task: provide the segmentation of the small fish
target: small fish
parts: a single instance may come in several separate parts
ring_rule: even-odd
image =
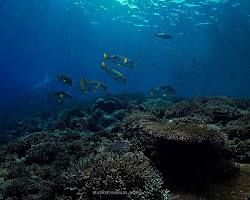
[[[73,81],[72,80],[69,76],[63,75],[58,75],[57,78],[58,81],[66,85],[68,85],[72,86],[73,85]]]
[[[128,68],[132,69],[130,68],[135,68],[135,63],[133,61],[126,57],[117,55],[111,55],[110,57],[108,53],[104,53],[104,60],[111,60],[111,62],[117,64],[119,66]]]
[[[49,92],[49,96],[52,97],[56,98],[58,100],[58,104],[59,103],[63,104],[65,99],[67,98],[68,99],[72,99],[72,96],[68,93],[64,91],[59,91],[50,93]]]
[[[164,33],[156,33],[155,36],[158,37],[165,39],[172,39],[173,38],[170,34]]]
[[[102,62],[101,65],[100,65],[103,70],[104,70],[109,66],[104,62]]]
[[[118,82],[125,83],[126,85],[127,81],[127,78],[123,75],[125,74],[123,74],[117,70],[112,68],[110,68],[103,62],[101,65],[101,69],[103,69],[109,76],[115,80],[120,81]]]
[[[106,91],[105,92],[107,91],[107,87],[106,86],[103,82],[99,81],[87,80],[81,79],[80,81],[80,85],[79,89],[84,92],[86,93],[89,92]]]
[[[116,80],[122,83],[126,84],[128,82],[126,77],[120,72],[114,69],[110,69],[106,71],[109,76],[115,80]]]
[[[96,89],[101,90],[107,91],[107,87],[103,82],[99,81],[95,81]]]
[[[105,60],[109,59],[109,54],[108,53],[104,53],[103,56]]]

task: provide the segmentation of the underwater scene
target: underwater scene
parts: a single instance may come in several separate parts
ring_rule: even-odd
[[[0,0],[0,196],[0,200],[250,200],[250,0],[22,0]]]

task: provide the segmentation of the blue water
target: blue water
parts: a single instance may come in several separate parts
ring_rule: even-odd
[[[31,91],[43,95],[39,91],[51,89],[53,80],[57,74],[66,74],[71,76],[77,85],[81,78],[104,81],[108,87],[109,93],[134,92],[141,92],[146,93],[153,87],[161,85],[169,85],[175,88],[178,96],[212,96],[221,95],[237,97],[250,97],[250,91],[249,77],[250,73],[250,2],[246,0],[199,1],[141,0],[43,0],[0,0],[0,86],[1,96],[0,101],[1,109],[8,109],[20,106],[20,102],[25,101],[25,95]],[[135,62],[136,69],[121,69],[128,79],[128,83],[124,85],[110,78],[100,67],[104,52],[126,56]],[[153,36],[158,32],[167,32],[174,37],[170,40],[166,40]],[[75,95],[81,97],[76,91]]]

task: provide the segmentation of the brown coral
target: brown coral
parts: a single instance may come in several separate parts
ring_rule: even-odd
[[[144,146],[144,151],[155,163],[171,181],[186,182],[179,179],[188,179],[192,177],[192,180],[203,181],[221,175],[228,174],[225,172],[231,172],[234,168],[234,163],[233,165],[231,154],[225,142],[226,137],[224,133],[214,129],[210,128],[205,125],[185,124],[164,123],[160,121],[138,120],[135,127],[133,125],[127,129],[129,135],[133,135],[135,139],[131,139],[134,143],[134,145]]]
[[[125,128],[126,129],[135,129],[139,127],[142,123],[147,122],[158,121],[158,118],[156,116],[149,112],[145,111],[136,110],[132,110],[132,111],[126,114],[123,120],[123,125]]]
[[[175,104],[168,109],[165,113],[165,118],[169,119],[170,118],[177,118],[189,116],[191,117],[196,116],[202,116],[208,118],[209,121],[212,121],[212,123],[221,123],[224,125],[230,121],[231,120],[239,119],[239,118],[243,117],[246,113],[245,111],[241,110],[242,106],[239,106],[239,102],[233,99],[225,97],[205,97],[201,98],[197,98],[191,101],[185,101]]]
[[[108,153],[98,155],[95,159],[88,162],[75,164],[70,168],[68,173],[65,174],[65,184],[68,186],[64,187],[71,192],[71,196],[74,195],[79,199],[143,199],[161,199],[163,188],[163,181],[160,175],[151,165],[150,160],[141,153],[130,153],[119,155]],[[97,193],[101,191],[112,192],[117,192],[117,195],[112,194],[102,195],[97,195]],[[126,192],[125,196],[122,192]],[[136,195],[132,193],[136,191]]]
[[[225,133],[229,136],[229,139],[238,138],[242,140],[245,140],[250,139],[250,115],[248,115],[244,117],[237,120],[232,121],[228,123],[226,127],[224,129]]]
[[[225,138],[224,134],[215,130],[210,130],[206,127],[204,126],[200,126],[192,124],[179,125],[171,124],[165,124],[158,122],[152,122],[142,125],[144,126],[143,131],[148,134],[163,138],[166,140],[181,141],[188,143],[200,143],[206,141],[220,143],[224,143]]]

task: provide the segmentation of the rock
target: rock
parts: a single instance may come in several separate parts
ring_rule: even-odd
[[[15,139],[14,135],[13,135],[9,133],[8,134],[0,132],[0,145],[3,145],[13,140],[14,139]]]
[[[120,99],[113,97],[109,97],[111,98],[100,98],[95,102],[94,109],[99,109],[104,111],[110,114],[111,113],[122,108],[122,105]]]
[[[126,110],[124,109],[119,109],[121,110],[117,110],[112,113],[114,119],[118,120],[122,120],[124,117],[126,113]]]

